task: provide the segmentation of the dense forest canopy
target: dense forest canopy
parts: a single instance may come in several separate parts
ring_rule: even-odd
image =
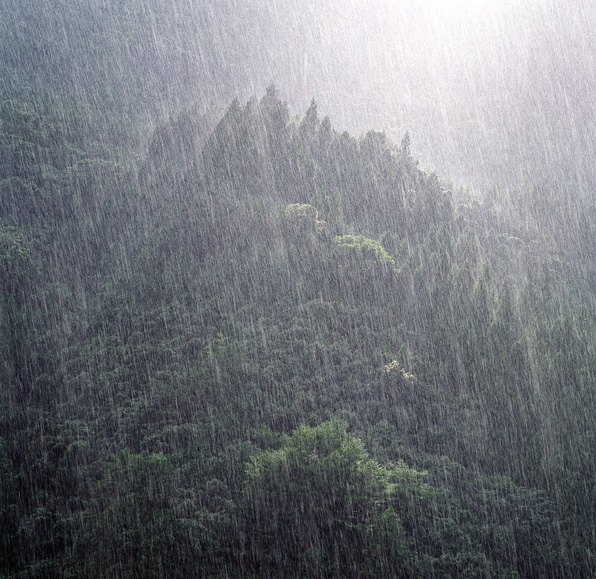
[[[596,220],[591,169],[593,112],[583,96],[594,81],[583,57],[571,64],[562,48],[590,49],[582,5],[562,17],[556,1],[523,9],[513,1],[487,9],[488,24],[459,2],[450,10],[426,4],[373,13],[354,0],[338,16],[339,4],[271,3],[142,1],[46,2],[0,0],[0,83],[0,576],[11,577],[585,577],[596,573],[596,427]],[[475,24],[470,44],[522,13],[517,32],[526,34],[508,50],[515,73],[504,75],[506,38],[475,54],[489,84],[468,71],[460,86],[481,109],[487,87],[493,85],[505,104],[480,113],[456,103],[459,65],[448,59],[442,70],[394,79],[395,102],[384,94],[362,114],[362,95],[373,89],[400,45],[403,70],[420,66],[422,39],[437,31],[459,47],[457,28]],[[480,171],[476,182],[500,182],[475,193],[423,168],[412,149],[431,150],[456,143],[465,152],[475,143],[485,159],[461,157],[455,179]],[[361,39],[363,68],[375,54],[370,38],[385,42],[391,25],[403,35],[365,79],[336,58],[349,33]],[[388,132],[366,128],[356,137],[343,127],[392,117],[400,98],[413,105]],[[503,153],[513,142],[487,130],[513,113],[518,156]],[[426,106],[435,98],[442,104],[443,126]],[[535,67],[553,90],[532,82]],[[416,144],[417,129],[437,140]],[[434,66],[451,54],[435,48]],[[343,91],[354,86],[351,114]],[[337,112],[340,127],[320,110]],[[546,23],[557,34],[546,43]],[[476,129],[460,123],[466,114]]]

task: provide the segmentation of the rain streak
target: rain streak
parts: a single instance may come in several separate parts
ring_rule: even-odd
[[[587,0],[320,0],[0,0],[0,578],[508,578],[580,578],[596,576],[596,90],[596,6]]]

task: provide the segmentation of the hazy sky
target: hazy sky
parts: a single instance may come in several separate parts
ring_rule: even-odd
[[[329,115],[335,128],[356,134],[372,129],[383,130],[398,143],[406,130],[412,135],[412,149],[425,166],[457,179],[477,184],[516,183],[570,166],[574,172],[593,172],[596,107],[592,95],[596,93],[596,2],[580,0],[252,0],[129,0],[114,1],[0,0],[0,32],[5,40],[0,47],[0,83],[5,99],[14,86],[28,89],[16,98],[29,99],[36,86],[46,100],[62,106],[65,94],[74,94],[92,114],[103,107],[108,121],[118,109],[128,117],[145,116],[157,122],[192,104],[223,106],[237,96],[243,102],[252,95],[261,96],[269,84],[275,83],[295,114],[303,114],[314,96],[321,115]]]
[[[479,181],[507,181],[507,165],[560,164],[584,147],[595,118],[590,100],[594,83],[594,43],[595,8],[583,2],[508,0],[427,0],[411,2],[352,0],[346,3],[329,2],[319,9],[308,3],[298,16],[308,20],[310,42],[303,45],[301,82],[294,81],[291,98],[297,100],[314,92],[322,111],[329,111],[335,121],[359,132],[371,127],[385,130],[396,140],[406,129],[412,133],[413,147],[426,164],[452,176]],[[569,151],[546,149],[563,135],[571,139]],[[282,31],[291,39],[291,30]]]

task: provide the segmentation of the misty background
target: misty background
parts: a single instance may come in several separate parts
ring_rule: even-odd
[[[594,27],[596,7],[585,0],[571,3],[554,0],[442,1],[266,1],[244,2],[228,0],[198,2],[125,0],[116,6],[106,2],[2,0],[1,85],[2,98],[32,100],[54,110],[77,111],[86,121],[93,120],[99,135],[122,130],[123,123],[137,123],[138,146],[146,145],[152,126],[190,106],[223,106],[237,96],[242,102],[274,83],[293,111],[304,112],[314,97],[322,115],[329,115],[337,128],[356,134],[375,128],[398,141],[409,130],[414,152],[424,166],[458,182],[481,188],[486,186],[517,187],[560,177],[583,187],[593,180],[595,57]]]

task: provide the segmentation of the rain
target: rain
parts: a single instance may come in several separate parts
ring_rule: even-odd
[[[596,92],[596,5],[558,0],[254,0],[0,0],[0,578],[196,578],[251,577],[571,578],[596,576]]]

